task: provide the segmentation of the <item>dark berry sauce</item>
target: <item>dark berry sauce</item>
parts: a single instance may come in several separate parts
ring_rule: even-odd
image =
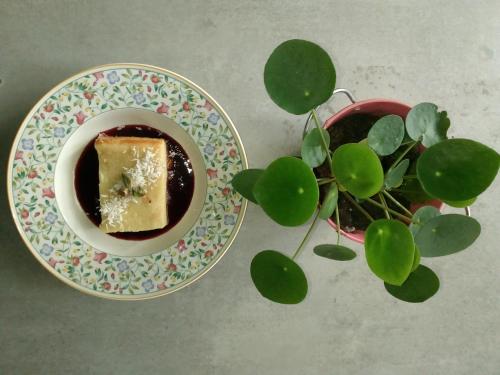
[[[190,160],[183,148],[172,138],[159,130],[143,125],[129,125],[113,128],[101,133],[110,136],[127,136],[157,138],[166,139],[169,156],[168,164],[167,195],[168,223],[164,228],[154,230],[138,232],[127,232],[109,233],[114,237],[127,240],[143,240],[153,238],[165,233],[177,224],[187,211],[192,200],[194,189],[194,176]],[[74,184],[78,200],[87,217],[98,227],[101,222],[101,217],[99,209],[99,169],[97,152],[94,147],[95,137],[84,149],[76,165]]]

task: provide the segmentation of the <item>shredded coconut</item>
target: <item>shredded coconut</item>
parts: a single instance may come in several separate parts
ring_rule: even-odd
[[[131,168],[124,168],[125,172],[130,179],[132,188],[140,188],[145,190],[147,187],[155,183],[157,179],[161,176],[162,172],[159,161],[155,157],[156,154],[153,151],[149,146],[145,151],[143,156],[139,158],[139,152],[134,148],[135,166]]]
[[[125,212],[128,205],[131,199],[128,197],[121,197],[115,196],[111,198],[101,201],[100,208],[101,214],[103,219],[108,225],[113,226],[120,223],[122,221],[122,217]]]

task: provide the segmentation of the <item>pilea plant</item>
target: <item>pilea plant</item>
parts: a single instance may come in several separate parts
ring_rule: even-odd
[[[319,219],[328,220],[331,216],[336,224],[337,238],[336,244],[325,244],[314,247],[314,253],[322,257],[342,261],[353,259],[357,254],[348,247],[340,245],[342,223],[339,214],[342,202],[349,204],[369,220],[364,243],[366,261],[373,273],[384,282],[386,290],[395,297],[408,302],[423,302],[435,294],[439,287],[439,279],[433,271],[420,263],[420,257],[435,257],[453,254],[470,246],[480,234],[480,225],[474,218],[457,214],[441,214],[438,208],[425,204],[413,211],[396,197],[408,192],[406,203],[437,200],[454,207],[467,207],[493,182],[499,169],[500,157],[496,151],[475,141],[466,139],[447,139],[447,133],[450,123],[446,113],[432,103],[421,103],[412,108],[405,119],[396,115],[389,115],[379,118],[371,127],[366,138],[359,142],[341,144],[332,153],[330,133],[321,127],[316,109],[332,96],[337,76],[330,56],[319,45],[303,40],[289,40],[278,46],[272,53],[265,66],[264,81],[267,92],[276,104],[290,113],[298,115],[309,113],[316,126],[303,137],[300,157],[284,156],[275,160],[265,169],[247,169],[236,175],[232,182],[235,189],[250,201],[259,205],[270,218],[284,226],[299,226],[314,218],[303,240],[291,257],[274,250],[264,250],[254,257],[250,269],[253,282],[263,296],[273,301],[286,304],[299,303],[306,297],[308,286],[306,276],[295,260],[304,248],[313,228]],[[366,208],[368,204],[379,210],[383,218],[375,219]],[[392,162],[384,168],[381,159]]]

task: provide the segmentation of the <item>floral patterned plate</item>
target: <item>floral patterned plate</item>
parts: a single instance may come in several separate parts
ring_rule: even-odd
[[[246,201],[231,188],[230,181],[234,175],[247,167],[246,156],[236,129],[220,105],[196,84],[168,70],[142,64],[114,64],[97,67],[75,75],[49,91],[31,110],[21,125],[13,144],[9,160],[7,177],[9,200],[14,220],[21,236],[32,253],[51,273],[69,285],[85,293],[111,299],[135,300],[157,297],[177,290],[200,278],[222,257],[233,241],[240,227],[246,207]],[[142,241],[127,241],[104,234],[87,218],[77,201],[73,181],[75,165],[86,144],[101,131],[125,124],[139,124],[151,126],[165,132],[181,144],[191,160],[195,181],[193,198],[186,214],[170,231],[158,237]]]

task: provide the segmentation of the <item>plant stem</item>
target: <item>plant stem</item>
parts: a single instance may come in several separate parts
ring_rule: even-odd
[[[347,199],[362,213],[371,221],[374,221],[373,217],[361,206],[360,206],[358,202],[347,193],[346,192],[342,192]]]
[[[311,225],[302,241],[299,246],[295,252],[292,257],[292,261],[293,260],[300,254],[303,249],[303,248],[310,236],[317,222],[317,220],[319,216],[319,210],[318,210],[315,216]]]
[[[388,211],[388,207],[386,202],[382,194],[379,191],[378,196],[381,202],[384,207],[384,212],[387,219],[391,219],[391,217]]]
[[[406,222],[411,222],[411,218],[398,212],[393,210],[389,208],[387,208],[388,211],[394,215],[402,219],[408,221]],[[385,207],[376,201],[370,198],[368,198],[365,200],[373,205],[383,209],[385,209]]]
[[[340,219],[339,215],[338,204],[335,209],[336,220],[337,238],[337,245],[341,244],[340,243]]]
[[[325,179],[318,179],[317,181],[319,186],[330,183],[335,181],[335,178],[327,178]]]
[[[404,178],[402,179],[417,179],[417,175],[406,175],[402,177]]]
[[[329,148],[326,142],[326,140],[322,131],[322,127],[320,123],[315,109],[312,109],[312,116],[314,120],[316,127],[317,128],[321,138],[323,147],[325,151],[331,174],[333,177],[333,171],[332,160],[330,155]]]
[[[387,191],[383,190],[382,193],[386,196],[396,205],[401,209],[407,214],[411,216],[414,214],[410,211],[402,204],[395,198],[390,194]]]
[[[403,158],[418,142],[416,141],[412,142],[408,145],[408,146],[402,153],[392,164],[389,168],[388,170],[389,170],[395,167]]]

